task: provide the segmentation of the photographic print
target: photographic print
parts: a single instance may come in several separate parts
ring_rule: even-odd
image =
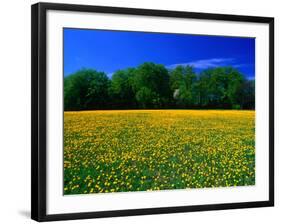
[[[63,152],[64,156],[64,195],[102,193],[148,191],[205,188],[217,188],[255,185],[255,38],[171,33],[165,33],[69,28],[63,28],[64,124]]]
[[[48,221],[201,211],[274,206],[274,17],[265,17],[129,8],[49,3],[32,4],[31,95],[31,137],[31,218],[37,221]]]

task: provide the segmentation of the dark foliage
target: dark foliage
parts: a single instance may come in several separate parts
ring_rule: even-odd
[[[248,80],[237,70],[231,67],[221,67],[206,69],[197,75],[191,66],[179,66],[169,70],[162,65],[148,62],[141,65],[136,68],[130,68],[116,71],[110,80],[104,72],[99,72],[89,69],[80,70],[73,74],[64,78],[64,104],[65,110],[80,110],[103,109],[126,109],[149,108],[153,109],[174,108],[203,108],[236,109],[255,109],[255,84],[254,80]]]

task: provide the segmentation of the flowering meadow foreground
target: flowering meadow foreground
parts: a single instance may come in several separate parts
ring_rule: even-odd
[[[81,194],[107,192],[120,192],[194,188],[255,185],[255,111],[217,110],[110,110],[101,111],[64,112],[64,194]]]

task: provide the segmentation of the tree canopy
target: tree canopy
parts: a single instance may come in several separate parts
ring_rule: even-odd
[[[105,73],[89,69],[83,69],[65,78],[64,79],[64,106],[66,110],[76,110],[95,109],[104,108],[107,106],[108,98],[108,89],[110,82],[108,78]]]
[[[231,67],[222,67],[210,68],[197,73],[192,66],[178,66],[173,69],[168,69],[163,65],[150,62],[146,62],[135,68],[129,68],[116,71],[110,79],[105,73],[90,69],[82,69],[64,78],[64,110],[71,110],[111,109],[126,109],[149,108],[153,109],[168,108],[209,108],[232,109],[254,109],[255,105],[255,80],[249,80],[235,68]]]

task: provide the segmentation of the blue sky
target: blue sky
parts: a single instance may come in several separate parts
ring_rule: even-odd
[[[145,62],[151,62],[163,64],[168,68],[173,68],[178,65],[192,65],[198,73],[203,69],[220,66],[232,66],[236,68],[250,79],[254,79],[255,75],[255,38],[250,38],[228,37],[179,34],[148,33],[142,32],[111,31],[99,30],[73,29],[67,28],[64,31],[64,76],[71,74],[82,68],[91,68],[96,70],[105,72],[109,77],[117,70],[137,66]]]

